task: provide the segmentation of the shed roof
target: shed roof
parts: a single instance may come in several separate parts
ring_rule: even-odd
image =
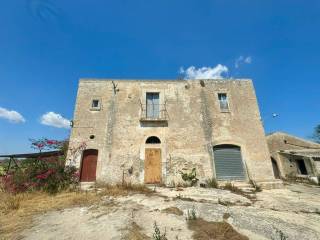
[[[292,155],[296,156],[307,157],[320,158],[320,149],[303,149],[299,150],[296,149],[292,150],[280,150],[279,153]]]

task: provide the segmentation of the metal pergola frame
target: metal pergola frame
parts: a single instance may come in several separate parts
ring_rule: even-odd
[[[0,155],[0,158],[9,158],[9,163],[6,172],[7,174],[11,168],[12,162],[19,168],[20,168],[19,164],[17,163],[17,159],[35,158],[37,159],[41,157],[42,158],[46,157],[61,156],[64,154],[63,151],[47,151],[49,152],[32,153],[16,154]]]

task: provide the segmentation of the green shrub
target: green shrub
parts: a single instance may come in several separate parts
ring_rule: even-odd
[[[180,172],[182,178],[186,183],[187,181],[189,185],[192,186],[196,185],[199,179],[196,176],[196,170],[197,169],[193,168],[190,173],[185,173],[181,171]]]
[[[4,176],[5,174],[5,167],[0,165],[0,176]]]

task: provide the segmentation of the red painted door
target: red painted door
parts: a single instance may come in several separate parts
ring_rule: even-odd
[[[96,168],[97,164],[98,150],[92,149],[88,149],[83,152],[82,163],[81,168],[80,181],[83,182],[94,182],[96,179]]]

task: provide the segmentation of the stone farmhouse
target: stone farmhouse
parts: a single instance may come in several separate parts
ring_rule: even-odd
[[[274,176],[268,148],[252,81],[247,79],[231,80],[129,80],[103,79],[81,79],[79,83],[72,129],[70,139],[70,149],[68,155],[71,164],[75,164],[80,170],[81,182],[101,182],[116,183],[124,181],[134,183],[175,185],[182,182],[180,172],[189,172],[195,167],[199,183],[203,183],[206,179],[215,178],[220,181],[248,182],[252,180],[264,187],[269,187],[279,183]],[[79,145],[85,146],[77,155],[75,150]]]
[[[301,179],[303,178],[313,180],[314,182],[318,182],[317,176],[320,176],[320,144],[305,140],[285,133],[280,132],[276,132],[271,134],[267,135],[267,141],[269,148],[271,156],[272,165],[274,170],[275,178],[284,178],[297,177]]]

